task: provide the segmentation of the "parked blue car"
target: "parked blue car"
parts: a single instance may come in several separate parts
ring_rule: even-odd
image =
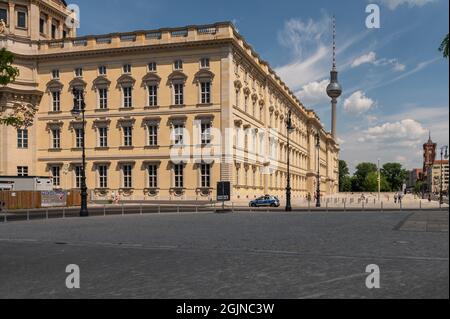
[[[280,207],[280,202],[278,198],[274,196],[267,195],[262,197],[261,197],[250,202],[249,206],[252,207]]]

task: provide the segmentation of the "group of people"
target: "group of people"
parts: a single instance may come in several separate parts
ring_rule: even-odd
[[[394,196],[394,203],[395,203],[398,204],[396,203],[400,204],[402,203],[403,197],[404,195],[401,193],[396,193]]]

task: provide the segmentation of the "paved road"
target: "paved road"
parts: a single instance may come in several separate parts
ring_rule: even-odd
[[[384,213],[343,212],[327,213],[311,213],[171,214],[154,214],[139,216],[120,216],[45,220],[0,224],[0,298],[449,298],[449,252],[448,213],[428,212],[426,216],[408,212]],[[365,285],[366,276],[365,269],[368,264],[377,264],[381,270],[381,290],[368,290]],[[78,264],[81,270],[81,290],[68,290],[65,286],[67,264]],[[410,228],[417,220],[434,226]]]

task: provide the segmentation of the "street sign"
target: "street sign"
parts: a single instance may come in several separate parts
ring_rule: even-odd
[[[217,185],[217,201],[221,202],[230,201],[231,199],[231,183],[229,182],[218,182]]]

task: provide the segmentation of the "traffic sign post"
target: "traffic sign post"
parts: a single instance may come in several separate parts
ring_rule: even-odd
[[[217,200],[218,202],[222,202],[222,210],[225,210],[225,202],[230,201],[231,199],[231,183],[229,182],[218,182],[217,185]]]

